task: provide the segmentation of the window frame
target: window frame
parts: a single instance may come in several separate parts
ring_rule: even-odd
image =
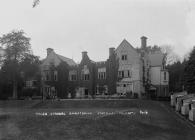
[[[127,59],[127,55],[125,54],[121,56],[121,60],[126,61]]]
[[[167,74],[165,70],[164,72],[164,81],[168,80],[167,79]]]
[[[56,71],[54,71],[54,81],[58,81],[58,72]]]
[[[99,80],[103,80],[106,79],[106,72],[98,72],[98,78]]]

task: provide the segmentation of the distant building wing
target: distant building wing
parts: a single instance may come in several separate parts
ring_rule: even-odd
[[[149,58],[151,63],[151,66],[161,66],[163,63],[164,55],[160,52],[155,52],[157,53],[153,53],[149,54]]]
[[[47,68],[51,63],[55,65],[53,66],[57,66],[61,63],[59,62],[66,62],[69,66],[73,66],[77,65],[75,61],[74,63],[74,60],[63,56],[55,53],[53,49],[51,48],[47,48],[47,56],[46,58],[42,60],[42,66],[45,67],[46,70]]]
[[[72,66],[77,65],[76,62],[73,62],[75,61],[71,59],[60,55],[58,54],[56,54],[61,60],[66,62],[68,65]]]

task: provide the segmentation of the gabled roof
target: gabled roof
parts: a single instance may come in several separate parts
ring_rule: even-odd
[[[76,65],[76,61],[75,63],[74,60],[63,56],[55,53],[58,57],[60,60],[65,62],[69,65],[71,66]]]
[[[116,50],[121,46],[125,46],[130,47],[136,51],[137,53],[137,50],[125,39],[123,39],[123,40],[117,48]]]
[[[46,58],[42,60],[42,65],[48,65],[48,63],[52,62],[50,61],[54,62],[55,67],[56,66],[61,62],[62,62],[62,61],[67,63],[69,66],[73,66],[77,65],[75,61],[74,63],[74,60],[63,56],[55,53],[53,50],[52,52],[50,52]]]
[[[139,55],[138,51],[125,39],[124,39],[116,49],[115,51],[118,52],[116,51],[121,50],[118,48],[124,48],[125,47],[130,48],[133,52],[134,50],[134,54]]]

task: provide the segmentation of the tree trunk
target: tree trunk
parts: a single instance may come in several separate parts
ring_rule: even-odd
[[[17,99],[17,82],[18,81],[14,80],[13,85],[13,99]]]

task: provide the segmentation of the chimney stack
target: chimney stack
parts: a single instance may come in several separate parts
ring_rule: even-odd
[[[47,48],[47,55],[48,57],[50,53],[54,51],[52,48]]]
[[[82,54],[82,59],[86,57],[87,55],[87,51],[83,51]]]
[[[109,48],[109,56],[112,56],[114,53],[115,52],[115,48],[111,47],[113,48]]]
[[[141,38],[141,48],[144,49],[147,47],[147,37],[143,36]]]

